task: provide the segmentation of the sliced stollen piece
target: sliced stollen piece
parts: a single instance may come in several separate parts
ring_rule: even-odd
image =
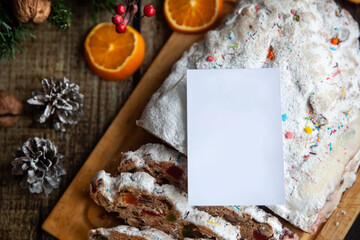
[[[116,227],[110,228],[100,228],[94,229],[89,231],[89,240],[161,240],[176,240],[165,233],[157,229],[153,228],[145,227],[141,228],[141,230],[135,227],[125,225],[121,225]]]
[[[240,1],[233,14],[229,16],[221,27],[207,33],[204,40],[193,45],[174,66],[172,72],[151,99],[137,124],[186,155],[186,69],[248,68],[279,67],[281,72],[281,88],[283,129],[286,205],[268,207],[274,212],[305,231],[314,233],[320,224],[326,220],[337,206],[344,190],[352,186],[359,163],[358,151],[360,146],[360,74],[359,29],[357,23],[346,10],[342,9],[334,1],[312,0],[255,0],[251,1]],[[208,61],[208,56],[213,56],[214,61]]]
[[[142,146],[135,151],[131,151],[123,153],[121,161],[118,168],[118,173],[125,172],[144,171],[148,173],[156,179],[157,183],[161,185],[166,184],[170,184],[175,186],[183,191],[187,192],[187,159],[183,156],[179,152],[166,147],[161,144],[147,144]]]
[[[206,212],[201,211],[188,205],[186,193],[182,192],[171,185],[166,184],[161,186],[157,185],[155,178],[144,172],[126,173],[122,173],[116,177],[112,177],[104,171],[100,171],[94,177],[90,186],[90,194],[95,203],[103,207],[109,212],[115,212],[130,225],[137,226],[148,226],[157,228],[176,238],[182,238],[186,237],[197,238],[211,238],[233,240],[240,239],[240,232],[238,228],[221,218],[212,216]]]
[[[157,182],[165,182],[160,179],[165,177],[171,184],[181,185],[187,182],[187,159],[177,152],[170,149],[160,144],[147,144],[142,146],[137,150],[133,152],[128,152],[124,153],[118,170],[120,172],[144,170],[156,179]],[[222,217],[229,222],[240,227],[241,234],[242,238],[251,239],[256,238],[253,236],[258,236],[262,235],[268,238],[279,239],[297,239],[297,237],[289,230],[283,227],[276,217],[267,213],[257,206],[244,207],[238,206],[231,206],[227,207],[198,207],[198,209],[208,212],[210,215]],[[184,174],[182,177],[182,181],[180,182],[168,177],[166,172],[169,166],[175,165],[184,169]],[[163,163],[169,164],[164,167]],[[186,188],[181,190],[186,192]]]
[[[239,206],[235,205],[233,206],[226,206],[212,207],[205,206],[197,207],[199,210],[208,212],[210,215],[223,218],[234,225],[239,226],[242,238],[247,239],[277,239],[286,240],[290,239],[297,240],[299,237],[290,230],[285,227],[283,227],[279,220],[274,216],[266,212],[260,208],[256,206]]]

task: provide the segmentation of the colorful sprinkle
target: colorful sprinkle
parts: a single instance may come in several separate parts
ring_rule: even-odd
[[[295,15],[293,18],[293,20],[299,22],[300,20],[300,16],[299,15]]]
[[[273,57],[274,59],[274,53],[271,51],[270,51],[267,56],[267,58],[271,60]]]
[[[339,39],[337,38],[332,38],[331,40],[331,44],[336,45],[340,44],[339,43]]]
[[[285,135],[286,139],[292,139],[293,137],[293,133],[291,132],[287,132]]]
[[[282,121],[286,121],[288,118],[287,114],[282,114]]]
[[[219,223],[213,222],[208,222],[208,223],[216,225],[221,225]]]
[[[332,151],[332,146],[331,141],[329,145],[330,147],[330,151]]]
[[[290,177],[297,182],[299,181],[293,177]]]
[[[180,153],[177,157],[176,162],[178,163],[181,157],[181,155]]]
[[[215,59],[215,57],[211,55],[210,54],[207,58],[207,61],[210,62],[214,61]]]
[[[279,28],[278,30],[280,37],[282,34],[281,30]]]
[[[312,134],[313,129],[309,126],[305,128],[304,129],[307,134]]]
[[[233,206],[238,209],[240,211],[242,211],[242,209],[235,205]]]
[[[337,49],[334,47],[330,47],[330,50],[336,51]]]
[[[255,6],[256,12],[260,11],[262,9],[258,6]]]

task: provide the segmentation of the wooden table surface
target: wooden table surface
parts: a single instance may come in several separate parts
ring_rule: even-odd
[[[142,6],[149,3],[154,5],[157,11],[156,17],[146,18],[139,22],[134,22],[134,27],[138,29],[144,37],[146,44],[146,54],[144,62],[139,71],[132,77],[120,82],[108,82],[100,79],[92,73],[85,63],[82,50],[85,37],[94,24],[91,20],[89,8],[86,4],[87,0],[80,0],[76,1],[68,1],[70,7],[73,11],[73,21],[71,29],[66,32],[57,29],[48,23],[43,23],[34,27],[36,38],[22,43],[24,53],[18,54],[15,60],[0,62],[0,89],[8,90],[18,96],[24,103],[24,111],[18,124],[11,128],[0,128],[0,239],[55,239],[41,229],[41,225],[76,174],[112,121],[115,116],[121,108],[147,68],[170,35],[171,31],[166,23],[162,11],[163,1],[155,0],[141,0]],[[66,156],[65,167],[68,173],[62,180],[60,188],[55,190],[47,198],[43,195],[31,194],[26,190],[20,188],[17,181],[11,174],[11,161],[13,157],[13,153],[27,138],[36,136],[50,139],[57,146],[59,152]],[[33,123],[32,108],[24,102],[31,96],[31,90],[41,89],[41,77],[50,76],[57,78],[65,76],[80,86],[80,92],[85,95],[84,110],[84,115],[79,123],[75,126],[69,127],[66,133],[57,132],[49,128],[40,126]],[[341,5],[350,11],[355,18],[360,22],[360,6],[341,0]],[[346,239],[360,239],[360,216],[348,233]],[[96,22],[109,21],[112,15],[101,11]]]

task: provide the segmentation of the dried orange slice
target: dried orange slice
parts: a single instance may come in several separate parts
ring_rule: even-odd
[[[136,30],[129,26],[127,26],[126,32],[121,34],[116,33],[115,26],[111,23],[100,23],[93,28],[86,38],[84,45],[85,51],[85,57],[86,61],[95,74],[104,79],[107,80],[115,81],[124,79],[132,75],[140,66],[144,58],[145,52],[145,43],[143,37]]]
[[[164,10],[167,21],[174,30],[184,32],[189,32],[193,33],[202,31],[206,30],[214,24],[221,13],[223,4],[223,0],[165,0],[164,5]]]

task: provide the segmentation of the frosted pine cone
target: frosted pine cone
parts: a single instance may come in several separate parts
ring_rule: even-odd
[[[23,176],[22,180],[20,182],[20,186],[23,188],[28,188],[31,193],[39,193],[44,192],[46,196],[51,193],[53,189],[58,188],[61,180],[61,176],[66,174],[66,172],[62,165],[63,160],[63,156],[57,153],[57,149],[56,148],[49,139],[36,138],[30,138],[24,143],[22,147],[19,147],[15,153],[15,158],[12,162],[12,175]]]
[[[83,101],[84,97],[79,91],[79,86],[76,84],[68,82],[70,81],[66,78],[59,79],[55,84],[52,78],[44,78],[42,81],[43,92],[39,91],[32,91],[32,98],[27,101],[28,103],[33,105],[44,106],[43,113],[39,116],[38,120],[40,123],[44,123],[50,118],[52,118],[52,122],[55,129],[62,131],[66,131],[66,125],[71,124],[77,124],[78,119],[83,115]]]

